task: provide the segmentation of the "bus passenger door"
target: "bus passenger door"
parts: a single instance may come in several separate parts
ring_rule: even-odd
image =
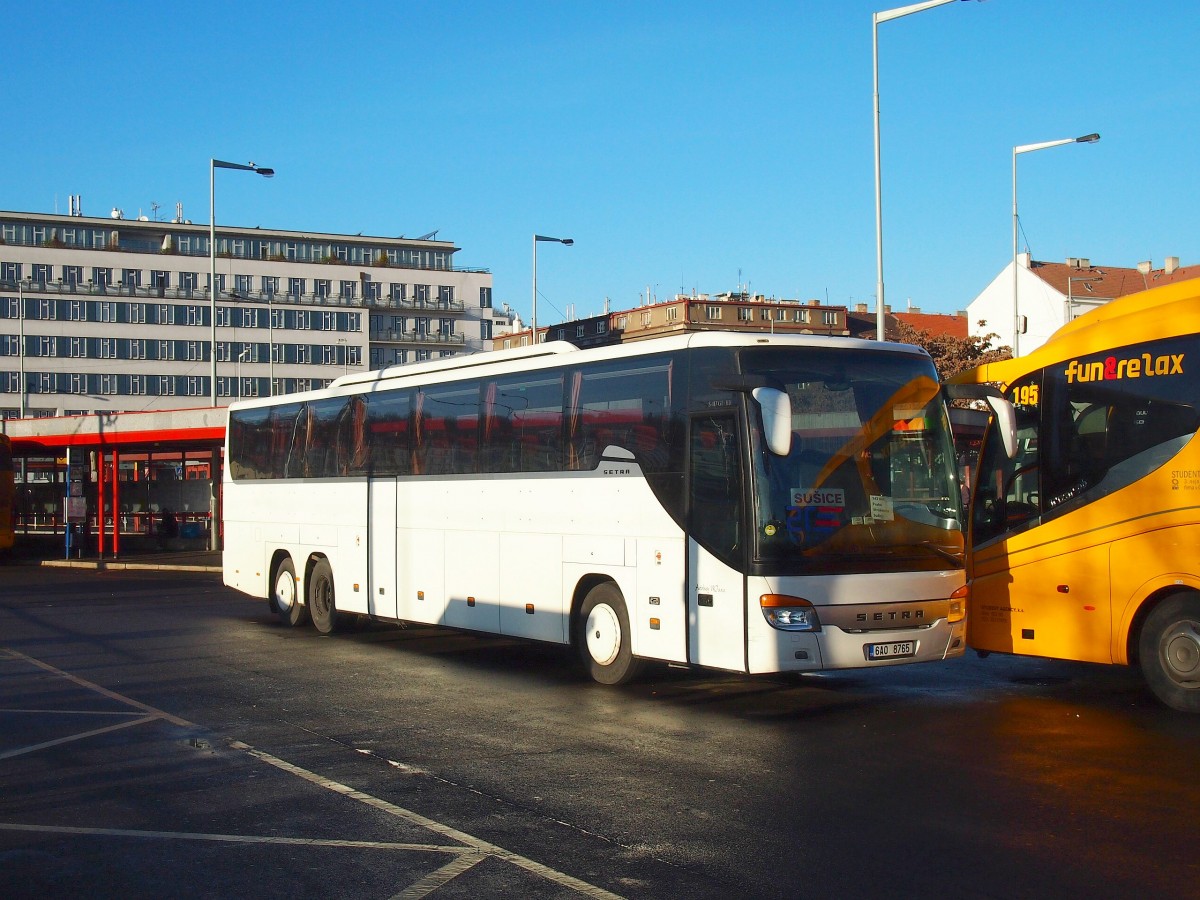
[[[372,615],[393,618],[397,617],[397,479],[393,477],[368,478],[367,511],[369,553],[368,566],[369,601],[368,608]]]
[[[740,671],[746,671],[745,628],[745,577],[737,568],[743,557],[744,526],[743,485],[736,420],[732,413],[700,416],[692,421],[689,511],[688,659],[693,664]]]

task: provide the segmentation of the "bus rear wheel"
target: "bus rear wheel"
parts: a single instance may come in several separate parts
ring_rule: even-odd
[[[584,668],[593,679],[601,684],[616,685],[626,683],[634,679],[641,671],[642,661],[633,657],[631,647],[631,634],[627,610],[620,590],[609,581],[591,588],[584,600],[577,621],[576,643]]]
[[[307,594],[308,604],[313,623],[318,632],[329,635],[339,629],[339,614],[336,608],[334,585],[331,564],[325,559],[320,559],[314,566],[309,578]]]
[[[304,624],[308,617],[308,610],[300,603],[294,566],[290,558],[283,558],[276,568],[272,580],[272,588],[269,603],[270,607],[285,625],[292,627]]]
[[[1177,594],[1162,601],[1147,618],[1139,638],[1139,661],[1146,683],[1159,700],[1173,709],[1186,712],[1200,712],[1200,594]]]

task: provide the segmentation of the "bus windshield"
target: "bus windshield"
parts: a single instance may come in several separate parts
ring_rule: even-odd
[[[833,349],[802,353],[763,348],[742,353],[743,372],[760,375],[789,394],[792,411],[792,442],[786,457],[768,451],[759,416],[751,430],[755,513],[755,559],[765,572],[824,574],[864,571],[884,567],[889,571],[927,571],[962,567],[964,550],[961,501],[951,434],[934,367],[928,358],[886,350],[853,356],[853,361]]]

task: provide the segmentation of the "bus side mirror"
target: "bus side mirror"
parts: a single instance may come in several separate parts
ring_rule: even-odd
[[[759,405],[761,411],[767,448],[776,456],[786,456],[790,452],[792,436],[792,418],[790,398],[786,392],[772,387],[757,387],[752,390],[752,396]]]
[[[989,385],[971,384],[946,384],[945,388],[948,399],[977,400],[984,400],[992,412],[1007,458],[1011,459],[1016,456],[1016,421],[1015,408],[1003,395],[999,390]]]

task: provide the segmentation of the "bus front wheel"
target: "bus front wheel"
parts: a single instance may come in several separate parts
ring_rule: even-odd
[[[1186,712],[1200,712],[1200,594],[1177,594],[1162,601],[1147,618],[1139,639],[1139,661],[1146,682],[1158,699],[1171,708]]]
[[[336,607],[332,567],[326,559],[321,559],[314,565],[309,579],[307,595],[310,613],[315,627],[321,634],[331,634],[337,630],[339,616]]]
[[[610,685],[627,683],[636,677],[641,669],[641,661],[633,657],[631,647],[631,636],[628,613],[621,593],[611,581],[592,587],[584,600],[577,621],[577,645],[581,660],[588,674],[597,682]]]
[[[307,609],[300,603],[294,566],[290,558],[283,558],[276,568],[272,582],[272,589],[269,603],[271,608],[285,625],[294,627],[304,624],[308,617]]]

